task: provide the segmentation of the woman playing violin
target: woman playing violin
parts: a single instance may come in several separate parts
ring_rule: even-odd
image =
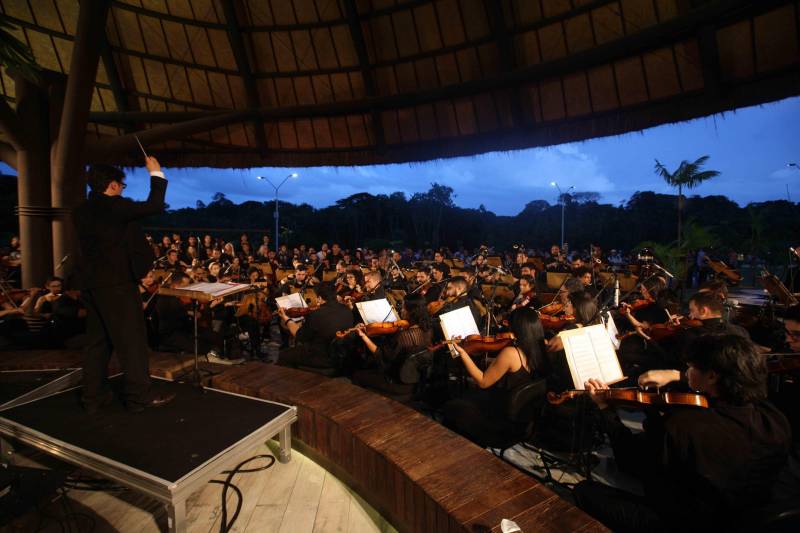
[[[420,381],[420,367],[430,362],[426,348],[432,341],[431,319],[427,311],[424,297],[416,294],[406,296],[401,317],[409,323],[409,327],[383,338],[372,338],[367,335],[367,328],[362,324],[358,325],[357,333],[367,350],[369,356],[373,357],[377,365],[370,369],[357,371],[352,378],[354,383],[400,400],[410,399],[415,386]]]
[[[731,528],[747,509],[769,503],[775,478],[786,463],[790,447],[790,429],[786,418],[766,400],[766,365],[763,357],[752,343],[739,335],[704,335],[695,339],[686,354],[688,366],[686,376],[689,386],[708,397],[709,409],[677,408],[664,414],[648,413],[644,433],[634,434],[622,424],[616,414],[603,400],[602,391],[608,387],[599,380],[591,380],[584,385],[599,407],[598,421],[610,438],[616,461],[620,469],[640,479],[644,487],[645,498],[592,481],[581,482],[573,492],[579,506],[615,531],[725,530]]]
[[[519,286],[519,293],[512,302],[510,309],[511,312],[519,308],[528,307],[536,308],[540,307],[540,303],[536,294],[534,278],[530,275],[523,274],[518,282]]]
[[[504,419],[513,392],[531,381],[533,377],[545,377],[548,372],[548,364],[544,352],[544,331],[535,310],[528,308],[520,308],[510,315],[510,328],[517,340],[516,344],[502,349],[486,370],[482,371],[462,347],[454,344],[465,369],[479,388],[462,397],[448,402],[444,407],[444,425],[482,446],[492,446],[505,439],[514,428],[510,421]]]
[[[363,275],[360,269],[356,268],[351,268],[346,271],[344,278],[344,282],[337,288],[337,297],[343,304],[349,299],[358,299],[363,295],[364,291],[363,285],[364,281]]]

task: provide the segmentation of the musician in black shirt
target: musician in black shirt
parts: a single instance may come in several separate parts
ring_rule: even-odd
[[[599,392],[608,387],[600,381],[591,380],[584,385],[600,408],[598,420],[610,438],[616,461],[620,469],[637,477],[643,484],[645,498],[592,481],[584,481],[575,488],[574,495],[579,506],[615,531],[725,530],[749,508],[769,503],[774,481],[786,464],[791,443],[791,430],[785,417],[765,399],[767,372],[764,358],[750,341],[738,335],[724,334],[696,337],[686,352],[686,376],[690,387],[708,397],[710,408],[675,408],[662,415],[654,412],[648,413],[643,433],[635,435],[624,426]]]

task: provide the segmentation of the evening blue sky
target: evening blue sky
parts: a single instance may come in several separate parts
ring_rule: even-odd
[[[355,193],[388,194],[399,190],[409,195],[427,190],[434,181],[454,188],[457,206],[475,208],[482,204],[499,215],[515,215],[530,201],[541,198],[555,204],[557,193],[549,183],[556,180],[563,190],[572,185],[579,191],[600,192],[602,203],[620,204],[637,191],[671,192],[662,179],[654,174],[653,168],[656,157],[672,171],[683,159],[693,160],[705,154],[711,156],[706,167],[720,171],[720,176],[701,185],[689,194],[724,195],[743,205],[752,202],[787,198],[787,190],[792,201],[800,201],[800,169],[786,166],[788,162],[800,162],[800,96],[777,102],[686,122],[661,126],[634,133],[548,147],[407,164],[353,167],[218,169],[166,169],[170,183],[166,199],[172,208],[194,206],[198,200],[208,203],[215,192],[221,192],[237,203],[248,200],[264,201],[274,198],[274,190],[266,183],[255,178],[260,175],[268,176],[277,184],[289,173],[298,172],[300,177],[288,181],[280,190],[280,200],[324,207]],[[146,198],[148,185],[144,169],[129,171],[127,195],[136,198]]]

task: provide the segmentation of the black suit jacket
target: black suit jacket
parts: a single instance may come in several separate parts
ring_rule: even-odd
[[[145,202],[138,202],[128,198],[93,193],[74,210],[73,217],[80,245],[80,256],[77,272],[77,281],[81,288],[94,288],[115,286],[138,282],[151,267],[154,259],[152,250],[147,242],[142,229],[138,221],[146,217],[163,212],[165,207],[164,201],[168,180],[153,176],[151,180],[150,194]]]

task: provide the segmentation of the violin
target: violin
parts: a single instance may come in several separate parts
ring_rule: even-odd
[[[427,304],[427,308],[428,312],[431,316],[435,315],[440,312],[444,305],[454,302],[458,298],[454,297],[447,297],[447,298],[435,300]]]
[[[708,399],[701,394],[680,392],[651,392],[638,389],[604,389],[596,392],[596,396],[603,401],[617,405],[640,406],[683,406],[703,408],[709,408]],[[547,392],[547,401],[554,405],[559,405],[569,400],[589,393],[589,390],[568,390],[561,393]]]
[[[401,330],[409,329],[410,323],[405,320],[399,320],[394,322],[377,322],[365,325],[365,334],[369,337],[388,335],[393,334]],[[336,333],[337,338],[342,338],[359,329],[355,327]]]
[[[559,302],[553,302],[549,304],[542,307],[538,310],[541,315],[548,315],[552,316],[561,313],[564,309],[564,304]]]
[[[319,308],[318,304],[317,306],[316,306],[285,308],[286,315],[290,318],[297,318],[304,317]]]
[[[562,317],[557,317],[545,314],[540,314],[539,318],[543,328],[554,331],[558,331],[564,328],[568,324],[575,322],[575,317],[568,315],[562,315]]]
[[[771,354],[780,356],[778,358],[767,360],[767,369],[768,373],[782,373],[800,370],[800,354],[796,353],[791,353],[787,354]]]
[[[725,264],[723,261],[718,261],[705,257],[705,260],[710,268],[717,274],[722,276],[732,284],[738,284],[743,278],[739,272]]]
[[[645,308],[655,303],[655,299],[651,297],[646,297],[635,300],[630,303],[624,303],[625,306],[627,306],[631,313]]]
[[[472,355],[484,352],[498,352],[510,344],[515,340],[515,335],[509,331],[504,333],[500,333],[494,336],[484,336],[477,334],[470,335],[463,339],[453,339],[444,341],[428,348],[429,351],[435,351],[446,345],[453,344],[459,344],[468,354]]]

